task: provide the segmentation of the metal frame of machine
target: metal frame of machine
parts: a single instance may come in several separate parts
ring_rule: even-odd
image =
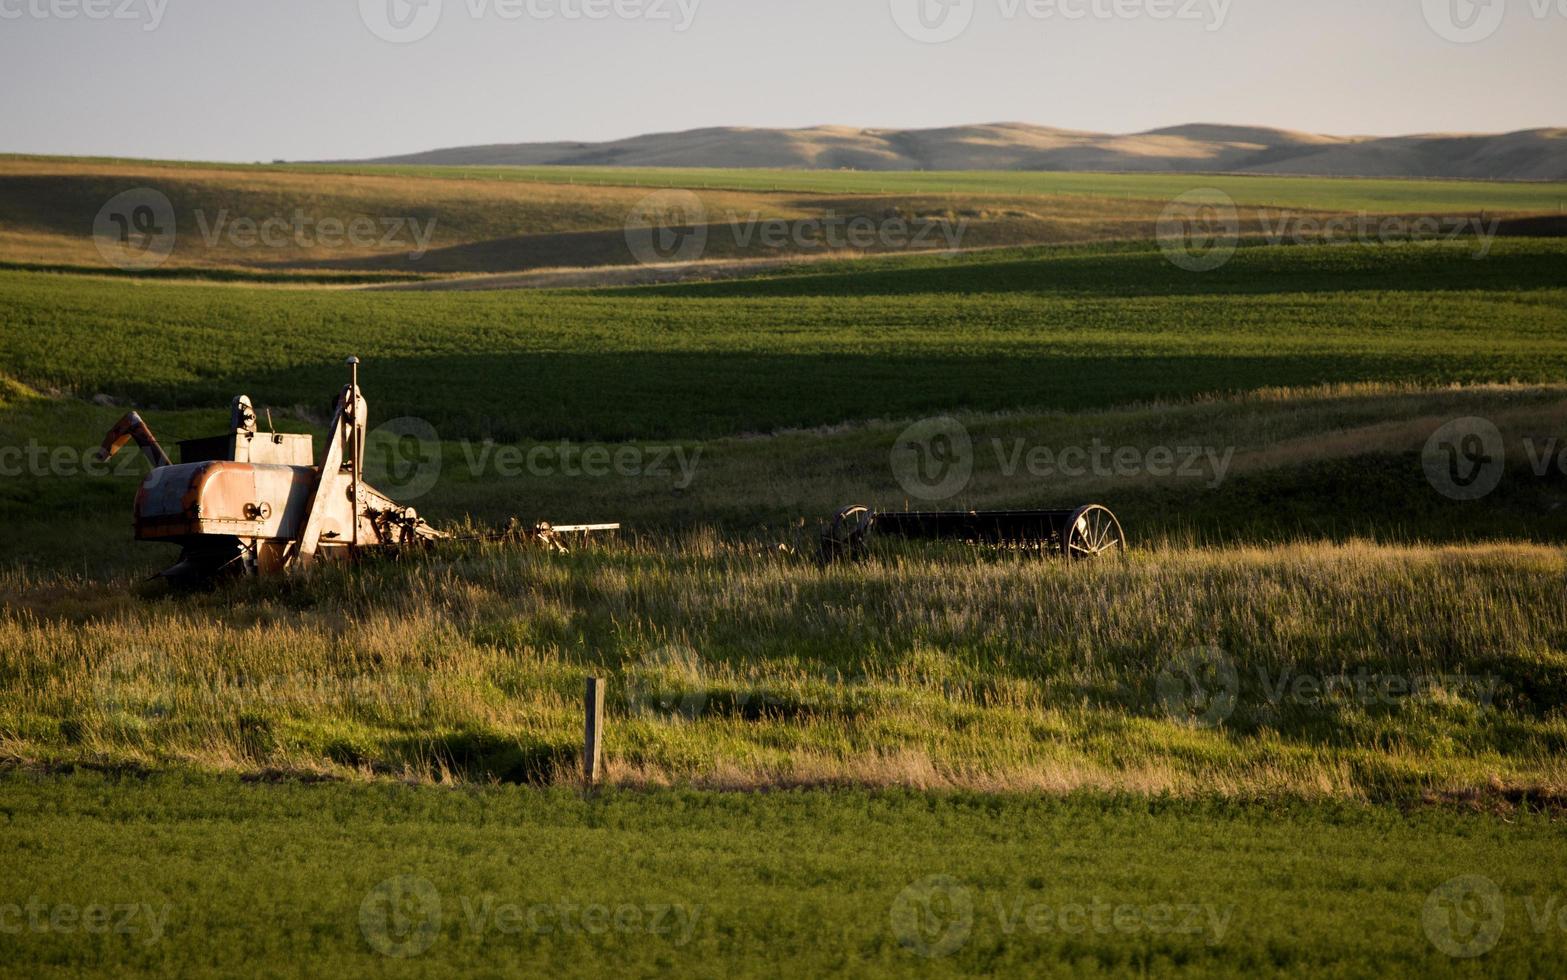
[[[133,439],[153,467],[135,496],[135,539],[180,544],[181,558],[161,576],[181,584],[198,584],[232,573],[274,574],[325,560],[341,560],[452,539],[450,535],[431,526],[411,507],[404,507],[363,480],[367,406],[358,386],[358,358],[349,357],[350,379],[336,399],[325,452],[319,467],[313,463],[313,437],[303,434],[260,433],[250,399],[242,394],[232,402],[230,431],[217,436],[180,442],[180,463],[173,463],[137,412],[128,413],[110,430],[97,454],[106,461]],[[563,536],[617,530],[619,523],[557,526],[546,523],[525,526],[515,520],[488,540],[530,541],[565,551]]]
[[[1127,543],[1119,521],[1108,508],[1100,504],[1087,504],[1071,510],[896,512],[875,511],[863,505],[853,505],[840,509],[822,535],[819,554],[824,562],[865,556],[874,537],[888,537],[912,540],[952,540],[1003,549],[1049,553],[1054,552],[1071,559],[1089,559],[1124,550]]]

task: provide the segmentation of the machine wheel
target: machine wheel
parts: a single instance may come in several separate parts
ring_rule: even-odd
[[[1125,537],[1119,522],[1110,510],[1102,505],[1090,504],[1080,508],[1072,514],[1062,536],[1061,548],[1064,556],[1073,559],[1089,559],[1125,550]]]
[[[859,557],[864,551],[867,537],[873,521],[873,513],[865,505],[851,505],[841,509],[834,517],[830,526],[824,531],[821,542],[821,557],[823,562],[827,563],[844,558]]]

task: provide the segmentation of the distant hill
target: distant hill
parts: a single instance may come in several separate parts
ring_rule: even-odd
[[[1197,124],[1119,136],[1011,123],[920,130],[864,129],[834,126],[787,130],[726,127],[646,135],[615,141],[500,144],[443,149],[358,162],[439,165],[579,165],[583,166],[848,169],[892,171],[921,170],[975,170],[1216,172],[1388,177],[1567,180],[1567,129],[1542,129],[1495,135],[1433,134],[1393,137],[1337,137],[1264,128]]]

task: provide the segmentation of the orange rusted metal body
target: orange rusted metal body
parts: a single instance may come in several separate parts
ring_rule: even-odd
[[[357,388],[357,371],[337,399],[328,449],[320,466],[313,462],[313,439],[308,435],[257,432],[255,414],[246,396],[234,399],[229,433],[179,443],[181,462],[171,463],[144,422],[131,412],[109,432],[98,455],[106,460],[133,438],[154,466],[137,491],[134,510],[135,539],[180,544],[181,559],[162,575],[174,580],[203,581],[228,572],[271,573],[318,559],[347,558],[365,549],[389,549],[446,537],[419,518],[416,512],[362,482],[360,460],[364,443],[365,403]]]

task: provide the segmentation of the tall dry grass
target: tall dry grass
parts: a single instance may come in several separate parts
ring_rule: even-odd
[[[7,756],[31,763],[303,771],[358,777],[549,782],[572,777],[580,734],[579,688],[588,673],[610,677],[609,772],[620,783],[751,787],[842,783],[1052,791],[1083,787],[1151,793],[1395,798],[1496,786],[1518,791],[1563,792],[1567,623],[1559,592],[1567,564],[1561,550],[1531,545],[1391,547],[1359,543],[1193,550],[1162,546],[1090,566],[1004,556],[911,552],[827,569],[708,532],[557,557],[485,547],[406,564],[326,570],[304,579],[239,584],[215,594],[142,603],[70,577],[9,572],[0,583],[0,726]]]

